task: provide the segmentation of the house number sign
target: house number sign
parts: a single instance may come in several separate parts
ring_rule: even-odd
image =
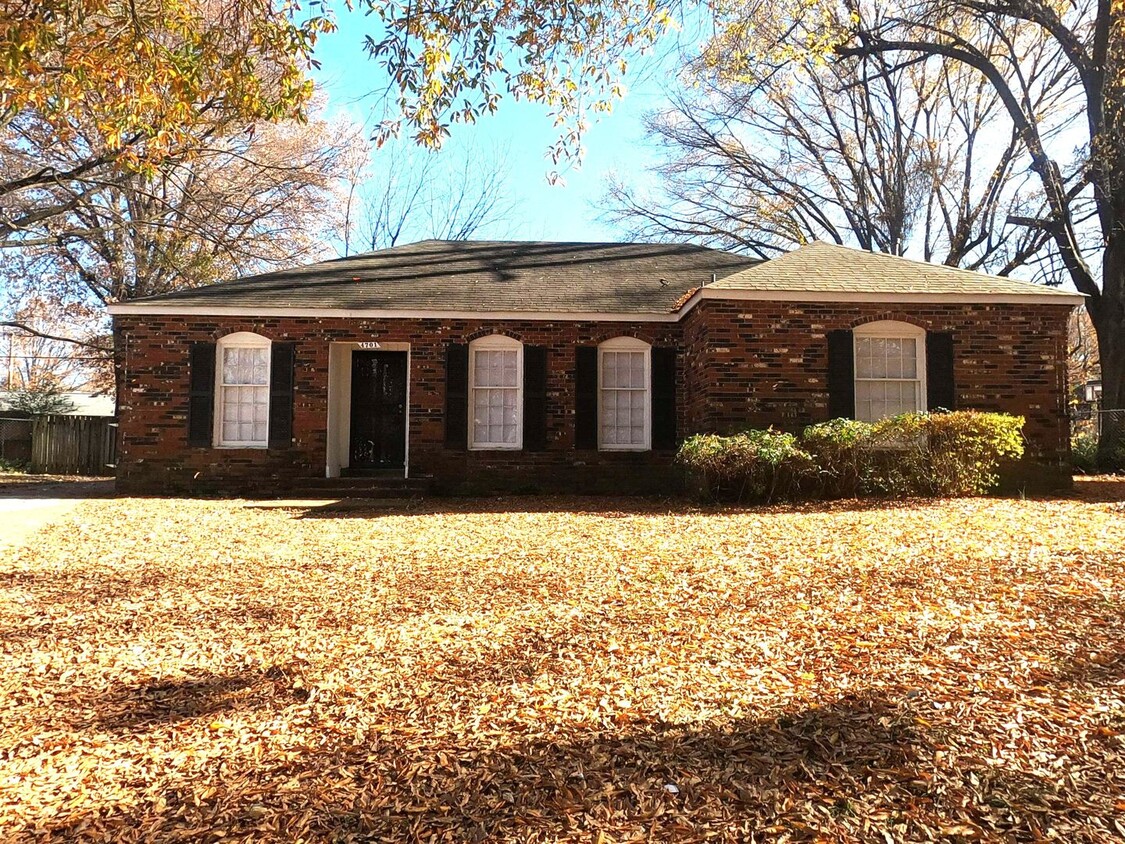
[[[358,343],[358,347],[362,350],[370,350],[379,349],[380,347],[379,343],[375,341],[364,341]]]

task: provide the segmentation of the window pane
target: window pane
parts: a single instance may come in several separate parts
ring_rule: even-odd
[[[233,347],[223,349],[223,383],[234,385],[266,385],[268,369],[268,350],[264,348],[251,348]]]
[[[856,418],[862,421],[874,422],[886,417],[917,411],[917,381],[909,380],[883,380],[879,381],[856,381]]]
[[[918,377],[917,370],[917,340],[913,339],[902,340],[902,378],[915,379]]]
[[[234,386],[223,388],[222,400],[221,439],[223,443],[265,443],[268,435],[268,411],[269,397],[268,386]]]
[[[474,352],[473,379],[473,386],[485,388],[490,387],[518,387],[518,355],[516,350],[481,350]]]
[[[625,389],[603,389],[601,393],[600,410],[601,440],[603,445],[643,445],[645,441],[645,423],[647,396],[647,390]],[[619,369],[618,373],[624,373],[630,370]]]
[[[604,352],[602,355],[602,386],[605,388],[614,388],[618,386],[617,377],[617,357],[615,352]]]
[[[644,354],[641,352],[634,352],[629,354],[630,360],[630,381],[629,386],[635,388],[642,388],[645,386],[644,369]]]
[[[473,388],[473,443],[477,445],[518,445],[519,422],[518,403],[518,388]]]

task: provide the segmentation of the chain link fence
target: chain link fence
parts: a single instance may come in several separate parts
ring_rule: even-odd
[[[1106,467],[1120,471],[1125,470],[1125,409],[1114,409],[1097,411],[1097,427],[1099,462],[1106,464]]]
[[[32,453],[32,434],[33,420],[24,418],[0,418],[0,468],[22,468],[30,464]]]

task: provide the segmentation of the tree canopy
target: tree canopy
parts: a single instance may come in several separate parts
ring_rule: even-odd
[[[317,35],[332,27],[330,18],[322,14],[298,15],[299,7],[291,0],[216,0],[206,3],[186,0],[5,0],[0,5],[0,126],[27,110],[37,113],[65,138],[75,121],[94,127],[106,140],[107,153],[124,155],[135,161],[154,161],[193,138],[199,114],[218,109],[252,120],[294,117],[312,93],[305,71]]]
[[[302,14],[291,0],[128,0],[0,0],[0,131],[11,149],[32,149],[37,140],[25,138],[26,133],[73,148],[92,136],[99,141],[65,163],[9,154],[0,159],[0,245],[18,245],[25,229],[72,209],[87,187],[89,178],[103,178],[106,166],[144,171],[214,135],[216,124],[300,118],[313,90],[306,71],[317,35],[333,26],[328,15]],[[58,189],[70,195],[59,202]]]
[[[762,80],[741,82],[716,78],[694,62],[696,85],[649,118],[647,129],[664,154],[655,191],[639,189],[635,172],[615,176],[606,199],[610,215],[639,238],[687,238],[768,258],[815,239],[899,255],[918,254],[927,260],[1006,275],[1042,251],[1044,233],[1006,224],[1007,215],[1034,207],[1036,191],[1025,174],[1026,159],[995,92],[978,75],[929,60],[892,74],[882,56],[825,63],[807,57]],[[1041,107],[1048,108],[1066,89],[1039,91]]]
[[[1125,407],[1125,2],[1121,0],[887,0],[705,0],[667,8],[640,0],[584,0],[577,2],[515,0],[487,6],[451,0],[419,12],[408,0],[367,0],[385,25],[386,36],[369,44],[372,54],[386,65],[399,96],[401,118],[425,141],[437,141],[451,120],[469,120],[496,107],[500,90],[549,103],[564,122],[578,114],[562,144],[581,130],[583,108],[606,108],[630,51],[652,43],[678,17],[705,16],[711,29],[698,54],[701,62],[718,80],[734,84],[758,84],[802,61],[833,62],[846,58],[882,56],[890,74],[931,59],[972,71],[985,81],[1002,105],[1037,184],[1040,202],[1029,213],[1009,215],[1007,222],[1045,234],[1064,277],[1086,294],[1102,357],[1105,406]],[[1074,93],[1071,101],[1038,110],[1038,87],[1059,84]],[[1029,40],[1046,39],[1050,50],[1043,72],[1030,73],[1027,62]]]

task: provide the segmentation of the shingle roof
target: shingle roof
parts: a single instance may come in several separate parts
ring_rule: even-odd
[[[110,313],[178,313],[182,311],[261,313],[285,311],[434,313],[622,314],[674,320],[701,298],[771,298],[828,300],[879,297],[902,300],[958,298],[962,301],[1033,300],[1075,305],[1082,296],[1032,283],[817,242],[763,263],[713,249],[685,244],[646,244],[450,241],[429,240],[412,244],[113,305]]]
[[[1076,294],[1021,280],[990,275],[821,242],[815,242],[778,257],[725,277],[712,286],[717,290],[776,291],[795,292],[898,294],[943,294],[967,296],[990,295],[1012,296],[1027,295],[1057,295],[1061,301],[1076,298]]]
[[[685,292],[752,265],[753,261],[721,251],[687,244],[633,244],[522,242],[465,242],[431,240],[133,301],[128,306],[245,307],[363,310],[423,310],[505,312],[671,313]]]

